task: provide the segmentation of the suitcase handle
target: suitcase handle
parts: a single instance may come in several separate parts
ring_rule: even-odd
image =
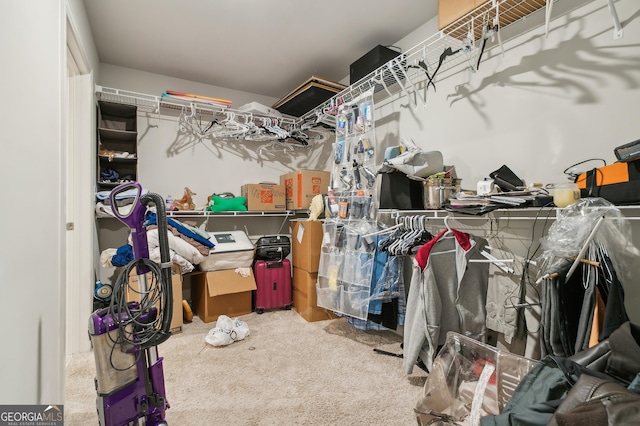
[[[277,250],[280,254],[280,259],[275,261],[267,261],[267,268],[274,268],[277,266],[270,266],[271,263],[278,263],[282,264],[282,263],[284,259],[284,252],[282,248],[278,246]]]
[[[277,261],[267,261],[266,264],[266,268],[268,269],[283,268],[283,261],[281,260]]]

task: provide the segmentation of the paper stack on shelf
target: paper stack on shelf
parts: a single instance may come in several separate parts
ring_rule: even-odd
[[[178,100],[192,102],[196,102],[216,106],[227,108],[231,107],[233,101],[224,99],[192,94],[181,92],[167,90],[166,92],[162,94],[162,99],[173,100]]]

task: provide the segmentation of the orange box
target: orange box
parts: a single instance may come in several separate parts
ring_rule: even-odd
[[[258,184],[246,184],[241,187],[241,195],[245,197],[248,211],[284,211],[286,208],[286,201],[284,185],[273,184],[269,183],[262,183]]]
[[[280,176],[280,184],[284,185],[286,197],[286,210],[298,210],[309,209],[311,201],[316,195],[322,194],[326,194],[330,183],[330,172],[318,170],[298,170]]]

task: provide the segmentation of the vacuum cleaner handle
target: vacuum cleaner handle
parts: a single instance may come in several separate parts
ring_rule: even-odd
[[[113,212],[116,217],[131,229],[131,236],[134,256],[137,258],[149,258],[148,242],[146,235],[146,229],[144,226],[144,220],[146,211],[146,207],[141,203],[142,187],[138,182],[128,182],[120,185],[113,189],[110,194],[110,199]],[[131,209],[127,212],[122,208],[118,207],[116,203],[116,196],[120,194],[130,191],[135,197]]]

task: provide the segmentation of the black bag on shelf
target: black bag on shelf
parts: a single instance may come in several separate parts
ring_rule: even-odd
[[[288,236],[278,235],[273,235],[271,236],[265,236],[258,239],[256,245],[255,260],[282,260],[290,254],[291,246],[290,238]]]
[[[379,173],[379,209],[424,210],[423,195],[423,183],[409,178],[404,172]]]
[[[491,172],[489,176],[494,180],[496,185],[504,192],[515,191],[519,189],[524,186],[524,183],[508,166],[504,165],[497,170]]]
[[[618,162],[584,172],[576,178],[576,182],[581,191],[581,197],[600,197],[614,204],[619,205],[640,204],[640,160],[635,160],[626,162]]]

